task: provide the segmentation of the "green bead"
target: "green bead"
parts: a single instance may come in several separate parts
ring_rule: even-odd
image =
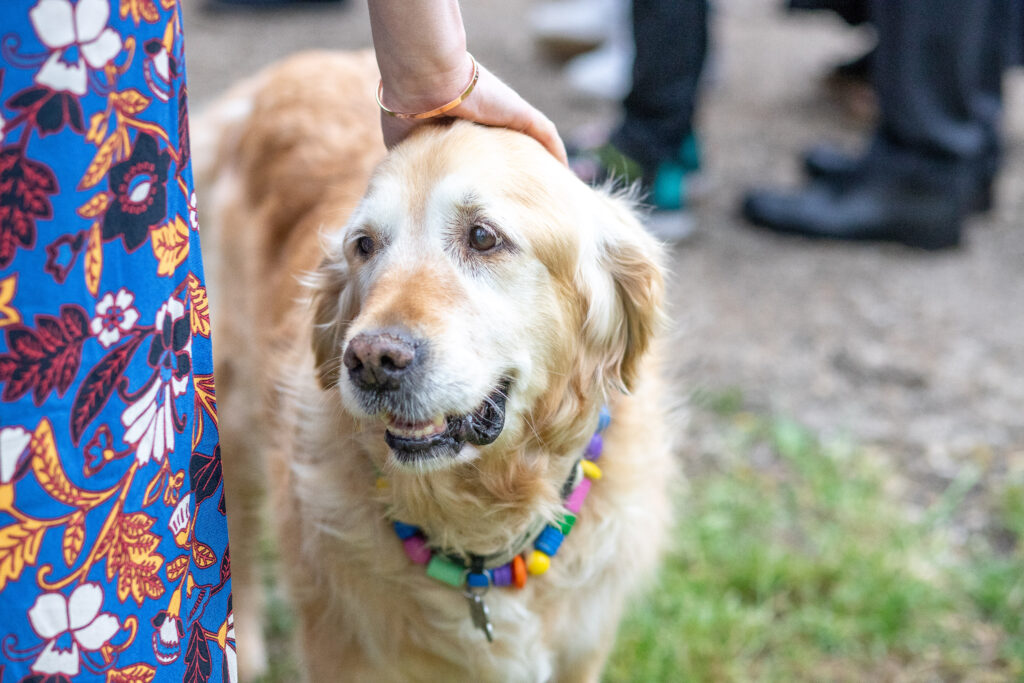
[[[426,574],[437,580],[455,587],[461,587],[464,581],[465,567],[440,554],[434,554],[427,566]]]
[[[568,535],[575,523],[577,518],[576,515],[570,512],[566,511],[558,523],[558,527],[563,535]]]

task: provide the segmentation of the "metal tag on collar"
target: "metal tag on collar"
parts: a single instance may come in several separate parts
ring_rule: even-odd
[[[483,594],[487,591],[474,592],[471,587],[463,593],[467,601],[472,621],[475,627],[483,631],[489,643],[493,643],[493,627],[489,617],[489,610],[483,599]]]

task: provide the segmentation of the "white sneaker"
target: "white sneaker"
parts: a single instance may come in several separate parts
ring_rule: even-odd
[[[642,222],[647,232],[657,239],[670,245],[686,241],[696,233],[696,220],[692,212],[684,209],[678,210],[652,210],[647,215],[642,217]]]
[[[565,76],[569,89],[577,95],[585,97],[619,102],[627,96],[632,86],[632,71],[635,51],[631,41],[608,40],[601,48],[575,57],[568,62],[565,68]]]
[[[621,32],[622,28],[629,30],[631,5],[630,0],[554,0],[534,6],[528,13],[527,20],[535,38],[539,41],[556,45],[565,44],[576,46],[578,50],[592,49],[602,44],[616,32]]]

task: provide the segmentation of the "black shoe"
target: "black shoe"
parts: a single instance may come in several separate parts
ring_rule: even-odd
[[[935,250],[956,247],[960,243],[963,214],[955,191],[924,191],[890,179],[876,178],[870,183],[862,179],[840,188],[818,179],[795,193],[759,190],[748,193],[743,205],[743,214],[751,222],[777,232],[816,238],[843,240],[891,241],[926,250]]]
[[[835,146],[826,143],[813,146],[804,153],[803,166],[808,177],[826,182],[839,189],[857,180],[865,165],[863,159],[850,154]],[[994,171],[987,168],[994,164],[987,164],[986,168],[975,171],[976,185],[969,198],[967,208],[969,213],[985,213],[991,210],[994,204],[993,193]]]

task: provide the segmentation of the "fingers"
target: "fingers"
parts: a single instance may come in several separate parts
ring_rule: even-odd
[[[534,138],[562,163],[567,164],[565,147],[553,122],[526,101],[509,86],[481,65],[480,70],[480,81],[475,92],[458,108],[454,109],[451,113],[486,125],[510,128],[524,133]],[[474,101],[476,95],[480,96]]]
[[[535,115],[531,120],[529,126],[523,132],[535,138],[557,159],[564,165],[569,165],[565,146],[553,122],[538,111],[534,110]]]

